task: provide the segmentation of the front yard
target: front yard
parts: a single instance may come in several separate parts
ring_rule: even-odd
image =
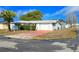
[[[71,28],[70,29],[60,30],[55,30],[48,33],[47,34],[38,36],[33,38],[33,39],[40,40],[45,40],[58,39],[72,39],[76,38],[77,34],[75,30],[76,29]]]
[[[46,32],[48,31],[29,31],[25,30],[13,31],[9,32],[11,31],[1,30],[0,31],[0,35],[6,35],[4,36],[8,35],[12,36],[16,38],[17,35],[18,37],[21,38],[27,39],[29,37],[30,38],[31,36],[32,39],[39,40],[49,40],[54,39],[52,40],[56,39],[54,40],[59,39],[72,39],[76,38],[77,34],[74,28],[69,28],[71,29],[58,30],[50,31]]]
[[[4,30],[0,30],[0,35],[12,35],[22,33],[27,32],[27,30],[23,30],[15,31],[10,31]]]

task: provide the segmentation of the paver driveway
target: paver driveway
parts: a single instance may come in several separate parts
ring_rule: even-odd
[[[32,39],[33,37],[43,35],[51,31],[44,30],[41,30],[37,31],[30,31],[23,33],[12,35],[5,36],[8,37],[16,38],[25,39]]]

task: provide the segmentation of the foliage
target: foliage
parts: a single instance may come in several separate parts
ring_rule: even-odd
[[[68,24],[72,25],[71,15],[72,16],[70,13],[68,16],[67,14],[66,24]]]
[[[20,17],[21,20],[25,20],[29,21],[34,20],[41,20],[42,14],[40,11],[36,10],[34,11],[28,12],[28,13]]]
[[[33,20],[38,20],[36,21],[41,20],[43,14],[38,10],[33,11],[29,12],[19,18],[22,20],[30,21]],[[22,29],[31,30],[35,30],[35,26],[30,24],[31,25],[26,25],[20,28]]]
[[[75,15],[73,15],[73,22],[72,20],[73,24],[77,24],[77,16]]]
[[[31,25],[21,25],[20,28],[20,30],[30,30],[30,26]],[[33,26],[35,25],[31,26],[32,29],[31,30],[35,30],[35,26]]]
[[[7,21],[9,31],[11,31],[10,26],[10,22],[13,22],[13,17],[17,16],[16,15],[13,11],[7,10],[3,10],[0,14],[0,18],[3,18],[6,23]]]
[[[0,13],[0,17],[5,18],[3,19],[7,22],[12,22],[13,21],[13,17],[17,16],[16,15],[15,13],[9,10],[5,10]]]
[[[66,23],[72,25],[73,24],[77,24],[77,15],[76,17],[75,13],[71,13],[67,15]]]

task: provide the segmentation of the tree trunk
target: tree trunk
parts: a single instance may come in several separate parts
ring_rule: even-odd
[[[10,24],[9,22],[8,25],[8,30],[11,31]]]

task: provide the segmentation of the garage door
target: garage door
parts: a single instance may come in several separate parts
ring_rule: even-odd
[[[36,30],[53,30],[52,25],[53,24],[36,24]]]

